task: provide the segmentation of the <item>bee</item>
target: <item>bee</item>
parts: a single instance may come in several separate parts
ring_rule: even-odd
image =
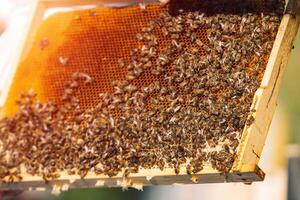
[[[120,86],[115,86],[114,89],[114,94],[120,94],[124,93],[123,88],[119,87]]]
[[[203,47],[204,45],[204,44],[200,39],[196,39],[195,43],[196,41],[196,43],[199,47]]]
[[[87,85],[91,84],[93,80],[88,74],[81,72],[75,72],[72,76],[73,80],[83,80],[85,85]]]
[[[78,172],[78,176],[79,175],[81,179],[84,179],[85,177],[88,173],[88,171],[86,170],[81,170]]]
[[[168,36],[169,34],[169,32],[167,28],[163,27],[162,28],[161,30],[164,36]]]
[[[149,58],[154,58],[156,55],[156,51],[154,47],[150,47],[148,54]]]
[[[136,75],[133,73],[128,73],[126,77],[126,80],[131,81],[135,79],[136,79]]]
[[[136,68],[134,68],[133,72],[136,77],[139,77],[144,71],[142,67],[140,66]]]
[[[175,174],[177,174],[177,176],[180,172],[180,166],[178,165],[177,164],[174,168]]]
[[[147,8],[145,3],[139,3],[139,6],[142,12],[146,12]]]
[[[125,88],[124,86],[124,91],[130,93],[132,93],[136,91],[137,89],[137,87],[135,85],[131,84],[127,85]]]
[[[69,60],[69,58],[68,57],[60,56],[58,59],[59,63],[63,66],[66,66],[68,64]]]
[[[191,175],[192,173],[192,167],[189,163],[186,168],[186,171],[188,175]]]
[[[84,140],[80,138],[79,139],[78,138],[76,142],[79,146],[80,145],[84,144]]]
[[[131,172],[131,170],[127,169],[125,169],[123,175],[124,178],[128,178]]]
[[[153,48],[153,47],[158,45],[158,41],[157,38],[153,37],[153,35],[152,35],[149,40],[151,40],[149,42],[149,46]],[[149,54],[153,53],[154,52],[149,52]]]
[[[42,39],[41,38],[39,45],[40,49],[43,50],[49,45],[49,41],[47,37],[46,37]]]
[[[81,16],[77,15],[73,18],[76,20],[81,20]]]
[[[179,50],[182,50],[183,46],[183,43],[179,43],[178,41],[174,40],[172,40],[172,45]],[[166,60],[163,61],[166,62]]]
[[[118,58],[118,65],[123,68],[125,65],[124,61],[121,57],[119,60]]]
[[[180,39],[180,35],[178,34],[171,34],[171,39],[174,40],[178,41]]]
[[[249,126],[253,124],[255,120],[255,118],[251,115],[247,120],[246,125]]]
[[[89,10],[89,15],[93,17],[97,16],[98,15],[96,11],[94,10]]]
[[[142,30],[142,32],[147,33],[151,32],[152,31],[151,27],[143,27]]]
[[[160,94],[165,95],[168,93],[168,89],[165,87],[161,87],[160,92]]]

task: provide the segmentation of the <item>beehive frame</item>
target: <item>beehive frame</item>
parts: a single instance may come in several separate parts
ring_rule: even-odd
[[[83,179],[76,175],[69,176],[67,173],[61,172],[60,177],[56,180],[50,181],[46,184],[41,177],[22,174],[23,179],[21,183],[7,184],[1,184],[0,189],[33,189],[42,190],[52,188],[60,189],[61,188],[96,187],[105,186],[109,187],[114,186],[126,186],[138,187],[146,185],[168,185],[172,184],[209,183],[238,182],[250,183],[264,180],[265,175],[258,165],[259,160],[273,115],[277,105],[276,100],[278,95],[280,83],[287,64],[300,23],[300,15],[295,15],[299,9],[297,6],[298,1],[288,1],[288,8],[282,19],[266,69],[261,85],[255,94],[253,101],[252,106],[257,112],[254,114],[255,120],[251,126],[245,127],[243,133],[236,160],[230,173],[221,173],[216,170],[206,166],[200,173],[193,175],[189,175],[182,171],[179,175],[175,174],[173,169],[166,169],[163,171],[156,169],[147,170],[142,168],[137,174],[131,174],[127,181],[123,179],[121,173],[117,176],[112,178],[102,175],[89,174]],[[20,60],[25,56],[34,37],[34,31],[43,19],[44,14],[47,9],[57,7],[77,6],[86,5],[99,5],[111,2],[106,0],[34,0],[33,4],[31,20],[24,35],[24,39],[18,50],[14,64],[10,79],[7,83],[7,87],[4,89],[2,99],[7,94],[14,75],[14,71],[16,70]]]

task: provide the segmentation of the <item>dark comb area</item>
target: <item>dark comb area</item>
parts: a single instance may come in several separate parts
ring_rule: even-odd
[[[60,171],[66,171],[70,174],[79,174],[83,179],[88,172],[113,176],[122,171],[126,177],[142,168],[158,168],[163,170],[167,167],[172,167],[177,175],[183,168],[189,174],[200,172],[205,164],[223,172],[229,172],[234,162],[243,128],[253,123],[251,106],[255,92],[260,85],[279,25],[282,14],[283,2],[267,1],[236,2],[235,8],[224,1],[192,1],[174,1],[164,8],[157,4],[150,4],[145,7],[133,6],[125,8],[99,8],[54,14],[44,21],[37,31],[32,47],[21,62],[16,72],[6,104],[3,110],[7,117],[0,121],[1,161],[0,178],[6,181],[19,181],[22,177],[21,165],[25,167],[27,173],[41,176],[46,180],[57,178]]]
[[[242,1],[238,0],[197,0],[199,1],[191,0],[172,0],[169,6],[169,10],[170,14],[175,15],[179,14],[179,10],[184,9],[182,10],[189,11],[196,11],[203,12],[209,15],[222,14],[242,14],[246,12],[259,14],[262,13],[275,13],[281,16],[284,10],[285,0],[246,0]]]

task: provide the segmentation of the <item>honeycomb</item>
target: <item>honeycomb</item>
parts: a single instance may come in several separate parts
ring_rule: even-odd
[[[70,78],[73,73],[79,71],[89,74],[93,79],[94,83],[89,87],[80,87],[79,95],[81,107],[86,109],[95,106],[99,100],[98,93],[112,92],[113,88],[111,84],[112,80],[123,80],[128,71],[126,67],[120,67],[118,64],[119,57],[123,59],[126,66],[130,61],[130,53],[133,48],[143,45],[136,38],[136,33],[140,32],[142,28],[148,25],[150,20],[156,18],[163,11],[169,9],[171,13],[176,14],[179,9],[192,9],[196,8],[202,11],[206,11],[211,13],[220,11],[214,4],[215,1],[201,1],[201,6],[198,5],[200,1],[196,1],[197,6],[186,1],[177,0],[178,1],[168,7],[162,7],[156,3],[148,4],[146,10],[141,9],[138,5],[122,8],[99,8],[73,11],[69,12],[57,13],[44,20],[36,32],[35,37],[30,50],[28,54],[24,56],[18,67],[14,77],[6,103],[3,109],[5,115],[9,116],[16,112],[18,108],[15,103],[19,96],[20,91],[27,91],[32,88],[38,95],[38,99],[43,102],[48,101],[52,101],[58,104],[64,91],[64,83]],[[148,85],[153,82],[159,80],[163,86],[164,81],[159,79],[148,70],[147,70],[133,83],[139,87]],[[250,10],[255,10],[259,12],[270,9],[268,1],[253,1],[252,6],[246,8]],[[159,50],[163,49],[170,41],[164,37],[158,35],[162,33],[157,31]],[[198,30],[198,35],[204,43],[207,43],[207,30],[203,27]],[[193,43],[183,37],[183,41],[188,49],[193,47]],[[206,51],[200,51],[198,56],[204,56]],[[237,8],[231,8],[233,12],[238,12]],[[222,1],[218,3],[222,6],[223,1]],[[251,69],[251,59],[249,63]]]
[[[210,165],[222,172],[228,172],[233,165],[242,132],[245,125],[249,126],[255,119],[250,115],[256,110],[250,110],[254,93],[260,84],[280,22],[281,5],[282,1],[257,0],[248,2],[236,0],[196,1],[175,0],[167,6],[163,7],[156,3],[147,4],[147,8],[137,5],[119,8],[106,7],[73,11],[53,14],[42,22],[40,27],[31,34],[34,38],[16,71],[4,109],[5,115],[13,117],[0,120],[1,142],[6,153],[12,155],[11,160],[2,159],[0,164],[7,167],[0,176],[13,178],[15,170],[10,169],[21,164],[13,157],[26,158],[24,164],[28,173],[42,175],[45,179],[57,177],[55,171],[68,169],[70,174],[77,173],[83,178],[91,169],[112,177],[123,168],[135,173],[139,167],[150,168],[157,167],[162,170],[167,165],[175,168],[175,174],[179,173],[181,164],[186,164],[187,173],[198,173],[204,165]],[[33,103],[32,98],[36,96],[31,92],[21,95],[21,100],[16,104],[20,93],[32,90],[38,95],[37,99],[46,104]],[[198,26],[194,21],[193,16],[203,22]],[[84,84],[77,83],[81,77],[85,79]],[[67,96],[74,93],[76,97],[72,99]],[[126,80],[126,87],[120,86]],[[79,97],[80,108],[76,102]],[[201,12],[185,12],[197,10]],[[179,23],[183,18],[185,23]],[[122,89],[126,92],[116,92]]]

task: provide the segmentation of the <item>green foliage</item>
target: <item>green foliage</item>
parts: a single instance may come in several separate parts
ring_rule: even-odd
[[[138,200],[143,199],[143,197],[147,194],[147,190],[143,192],[135,190],[136,189],[130,189],[127,191],[122,191],[122,189],[118,188],[99,188],[97,189],[76,189],[70,190],[67,192],[63,192],[61,195],[57,196],[52,196],[48,199],[51,200]]]
[[[290,132],[289,143],[296,143],[300,144],[300,34],[299,32],[295,43],[295,47],[290,58],[288,67],[285,74],[283,79],[283,83],[280,92],[280,102],[288,112],[288,116]]]

